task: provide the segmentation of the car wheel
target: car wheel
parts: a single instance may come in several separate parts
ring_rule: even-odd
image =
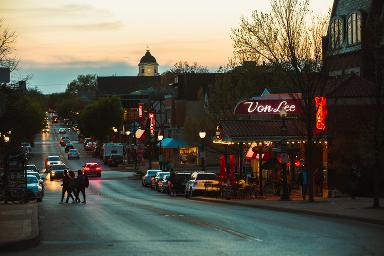
[[[54,178],[50,177],[50,181],[53,181],[53,179]]]
[[[101,177],[101,173],[100,173],[96,175],[98,176],[96,177]]]
[[[42,198],[38,198],[37,201],[38,202],[42,202]]]

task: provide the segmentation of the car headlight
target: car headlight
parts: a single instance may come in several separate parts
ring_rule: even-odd
[[[51,175],[54,176],[55,174],[54,170],[53,172],[52,170]]]

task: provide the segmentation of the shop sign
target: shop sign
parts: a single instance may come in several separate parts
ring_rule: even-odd
[[[316,129],[319,131],[324,131],[326,128],[327,107],[326,102],[326,98],[324,97],[315,97],[316,111]]]
[[[143,115],[143,106],[140,102],[138,105],[138,116],[139,120],[142,119]]]
[[[150,134],[153,136],[154,136],[155,130],[155,114],[152,112],[149,113],[150,130]]]
[[[235,114],[255,115],[260,114],[280,114],[280,111],[284,110],[288,114],[301,114],[302,110],[301,105],[302,103],[300,99],[262,99],[260,100],[247,100],[239,102],[235,108],[234,113]]]

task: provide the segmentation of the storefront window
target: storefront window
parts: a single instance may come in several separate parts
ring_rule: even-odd
[[[197,147],[186,147],[184,148],[180,148],[179,150],[180,164],[196,164],[197,162],[197,151],[198,151]]]

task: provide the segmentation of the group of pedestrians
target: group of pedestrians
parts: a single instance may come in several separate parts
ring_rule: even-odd
[[[62,187],[62,194],[60,203],[63,203],[65,196],[65,194],[67,194],[66,198],[65,203],[68,203],[70,198],[72,199],[72,203],[80,203],[80,192],[82,193],[83,199],[82,203],[85,204],[86,202],[86,195],[85,190],[89,185],[89,180],[86,174],[84,174],[82,170],[78,170],[78,174],[76,178],[74,171],[73,173],[73,171],[64,170],[63,180]]]

